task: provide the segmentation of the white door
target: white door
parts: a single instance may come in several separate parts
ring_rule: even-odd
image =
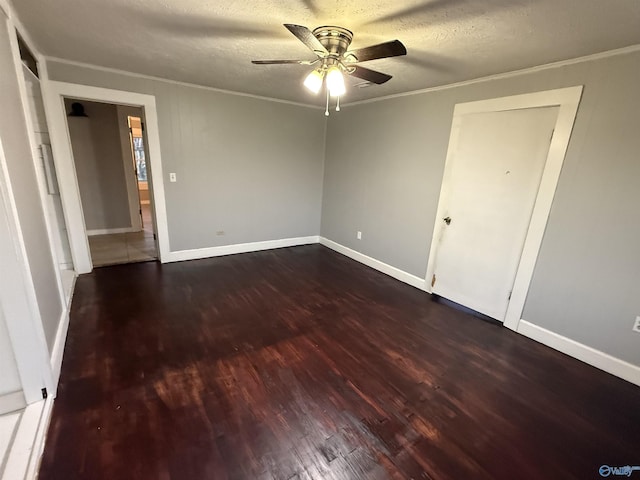
[[[513,285],[548,153],[559,107],[535,108],[468,114],[460,119],[457,141],[449,158],[440,199],[439,234],[435,252],[434,275],[431,280],[434,293],[496,319],[504,321]]]

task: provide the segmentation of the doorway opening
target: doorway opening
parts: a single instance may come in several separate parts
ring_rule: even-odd
[[[147,168],[146,154],[144,144],[144,132],[142,118],[134,116],[128,116],[127,121],[129,128],[129,140],[136,182],[137,199],[142,230],[152,237],[154,232],[151,211],[151,206]]]
[[[158,255],[152,198],[151,184],[148,180],[149,173],[147,168],[148,148],[144,132],[144,108],[97,101],[91,101],[70,97],[64,97],[65,110],[67,114],[67,124],[88,240],[92,264],[96,267],[157,260]]]

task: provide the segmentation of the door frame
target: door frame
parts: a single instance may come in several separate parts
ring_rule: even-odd
[[[464,103],[455,105],[442,183],[429,255],[425,280],[428,293],[432,292],[431,280],[435,269],[435,259],[439,242],[443,229],[441,218],[446,207],[442,201],[446,196],[450,186],[452,167],[460,135],[462,119],[465,115],[544,107],[558,106],[559,110],[544,169],[518,267],[503,326],[517,331],[546,227],[581,97],[583,85],[564,88]]]
[[[93,266],[90,253],[79,188],[64,105],[64,98],[68,97],[83,100],[142,107],[143,111],[149,148],[149,172],[153,194],[152,203],[159,259],[163,263],[168,261],[169,247],[169,240],[160,145],[157,113],[155,96],[131,92],[56,81],[47,81],[42,84],[46,111],[49,122],[50,134],[55,166],[57,170],[61,197],[69,234],[70,245],[75,269],[78,274],[91,272]]]
[[[29,266],[17,209],[8,172],[4,150],[0,138],[0,222],[5,223],[8,230],[2,237],[0,252],[4,273],[0,276],[0,304],[12,346],[24,394],[27,404],[33,403],[42,399],[42,387],[46,388],[55,396],[56,385],[48,347],[41,321],[36,294]]]

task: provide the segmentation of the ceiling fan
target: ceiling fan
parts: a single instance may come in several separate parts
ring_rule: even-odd
[[[355,50],[347,50],[353,38],[353,33],[346,28],[335,26],[322,26],[311,31],[307,27],[293,24],[284,24],[285,27],[303,43],[318,57],[314,60],[252,60],[253,64],[267,65],[272,64],[287,64],[314,65],[319,64],[305,79],[304,86],[317,95],[326,82],[327,100],[325,115],[329,116],[329,96],[334,96],[338,98],[337,111],[339,111],[339,99],[346,91],[344,80],[344,74],[360,78],[371,84],[382,84],[390,80],[392,76],[360,66],[360,63],[378,59],[406,55],[406,48],[399,40],[395,40]]]

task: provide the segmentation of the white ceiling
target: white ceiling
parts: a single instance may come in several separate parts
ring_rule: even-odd
[[[309,94],[300,84],[311,67],[298,65],[262,66],[250,64],[251,59],[314,59],[313,54],[281,25],[288,22],[312,28],[322,25],[339,25],[354,31],[353,49],[398,38],[407,46],[408,56],[367,62],[364,66],[393,75],[393,79],[384,85],[349,89],[344,101],[349,102],[432,87],[577,57],[640,43],[640,0],[432,0],[428,1],[386,0],[270,0],[229,0],[225,2],[202,0],[16,0],[14,6],[21,20],[41,51],[46,55],[201,85],[312,104],[323,104],[322,99]]]

